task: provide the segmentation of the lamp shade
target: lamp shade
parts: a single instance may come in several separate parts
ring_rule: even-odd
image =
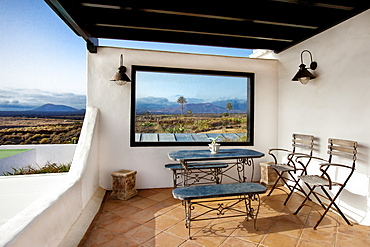
[[[303,84],[307,84],[309,80],[316,78],[313,74],[308,71],[305,64],[301,64],[299,69],[295,76],[293,77],[292,81],[299,81]]]
[[[127,67],[123,66],[123,56],[121,53],[120,60],[120,67],[118,68],[118,72],[116,72],[114,76],[109,80],[112,81],[116,81],[114,82],[118,85],[124,85],[128,82],[132,82],[126,74],[126,68]]]
[[[109,80],[111,81],[115,81],[115,83],[119,85],[123,85],[131,81],[128,76],[127,76],[125,72],[126,72],[126,68],[125,66],[121,66],[118,68],[118,72],[116,72],[114,76]]]

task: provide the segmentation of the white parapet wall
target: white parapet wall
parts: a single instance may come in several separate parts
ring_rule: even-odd
[[[83,126],[70,171],[65,176],[61,177],[56,187],[51,188],[44,192],[39,197],[23,210],[0,226],[0,246],[58,246],[62,241],[76,221],[90,203],[94,194],[99,188],[99,178],[98,169],[99,165],[97,136],[95,131],[98,120],[98,109],[93,107],[88,107],[86,113]],[[33,181],[32,185],[46,186],[37,181]],[[25,188],[24,193],[28,193]]]
[[[8,157],[0,160],[0,164],[10,163],[14,165],[19,163],[26,164],[23,166],[33,165],[37,165],[42,166],[49,162],[63,163],[67,163],[71,162],[75,152],[77,144],[39,144],[35,145],[1,145],[0,149],[30,149],[35,151],[33,152],[27,152]],[[21,156],[24,155],[24,157]]]
[[[46,192],[54,189],[58,187],[62,181],[65,181],[67,173],[56,173],[54,174],[40,174],[30,175],[8,176],[4,176],[0,177],[0,226],[15,216],[31,204],[38,199]]]
[[[22,152],[0,159],[0,176],[1,176],[5,173],[9,172],[13,172],[13,168],[17,169],[31,165],[36,164],[36,150],[34,149],[26,149],[22,151],[20,150],[24,147],[16,146],[16,148],[2,148],[5,146],[0,146],[0,153],[4,150],[19,150]]]

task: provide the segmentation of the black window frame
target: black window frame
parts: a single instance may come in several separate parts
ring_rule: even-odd
[[[141,147],[178,146],[203,146],[208,145],[211,141],[204,142],[202,141],[192,141],[188,142],[182,141],[172,141],[168,142],[164,141],[155,141],[151,142],[147,141],[143,141],[137,142],[135,139],[136,100],[136,71],[157,72],[162,72],[186,74],[200,74],[209,75],[232,76],[249,78],[247,88],[247,97],[248,101],[247,108],[247,133],[248,137],[246,142],[238,142],[234,141],[220,142],[222,146],[254,146],[254,121],[255,87],[255,74],[251,72],[222,71],[218,70],[189,69],[187,68],[162,67],[139,65],[131,65],[131,96],[130,129],[130,147]]]

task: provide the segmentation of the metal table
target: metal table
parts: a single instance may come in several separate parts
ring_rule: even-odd
[[[245,167],[248,166],[252,167],[251,181],[253,181],[254,167],[254,158],[260,158],[264,156],[264,154],[260,152],[254,150],[246,149],[220,149],[218,153],[213,154],[207,149],[205,150],[185,150],[175,151],[168,153],[169,160],[178,161],[183,165],[184,169],[184,175],[186,176],[188,172],[187,167],[188,162],[202,161],[219,160],[236,160],[236,162],[231,162],[229,168],[223,171],[223,175],[228,177],[238,182],[246,182]],[[238,175],[237,179],[226,174],[225,173],[234,167],[236,167]],[[183,186],[187,186],[186,179],[183,179],[184,183]]]

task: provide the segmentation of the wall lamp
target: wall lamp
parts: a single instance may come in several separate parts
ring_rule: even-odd
[[[311,59],[310,68],[311,70],[315,70],[317,67],[317,62],[313,61],[312,60],[312,56],[311,52],[307,50],[303,50],[301,53],[301,63],[299,67],[299,70],[293,78],[292,81],[299,81],[303,84],[307,84],[309,81],[310,80],[316,78],[313,74],[308,71],[305,64],[303,64],[303,54],[304,52],[308,52],[310,55],[310,61]]]
[[[117,85],[124,85],[128,82],[132,82],[126,74],[126,68],[127,67],[123,66],[123,56],[121,53],[120,58],[120,67],[118,68],[118,72],[116,72],[114,76],[110,79],[110,81],[114,81]]]

